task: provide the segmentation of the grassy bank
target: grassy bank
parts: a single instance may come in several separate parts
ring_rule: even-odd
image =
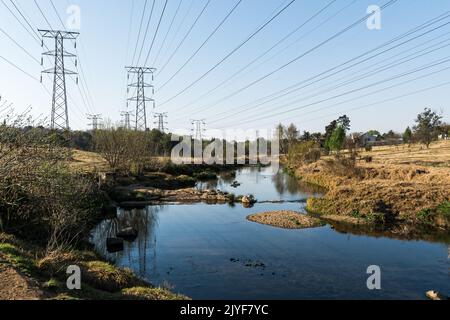
[[[0,289],[0,299],[64,299],[125,300],[129,299],[146,300],[183,300],[188,298],[181,295],[175,294],[168,289],[155,287],[135,276],[132,271],[118,268],[104,261],[94,253],[90,251],[79,251],[75,250],[54,252],[50,254],[46,253],[44,249],[19,240],[11,235],[1,233],[0,238],[0,267],[2,279]],[[82,286],[81,290],[68,290],[66,284],[67,277],[66,270],[69,265],[78,265],[81,269],[81,278]]]
[[[356,165],[350,165],[333,157],[326,157],[315,163],[290,169],[297,177],[303,181],[324,187],[327,191],[323,198],[315,199],[309,199],[307,207],[310,212],[317,214],[332,221],[338,221],[361,225],[386,225],[401,224],[422,225],[438,229],[450,230],[450,141],[442,141],[431,145],[430,149],[415,145],[411,147],[405,146],[376,148],[372,151],[360,154],[360,160],[356,160]],[[370,156],[371,162],[366,161]]]

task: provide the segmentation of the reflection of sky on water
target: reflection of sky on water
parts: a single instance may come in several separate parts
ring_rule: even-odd
[[[93,234],[93,240],[99,251],[105,253],[105,237],[114,236],[118,229],[131,226],[140,232],[136,241],[126,243],[124,252],[105,255],[119,266],[132,268],[136,273],[157,285],[168,283],[174,286],[174,291],[181,292],[195,299],[303,299],[311,298],[344,299],[368,299],[389,298],[422,299],[426,290],[434,289],[446,293],[450,292],[448,249],[447,244],[401,240],[339,232],[329,227],[301,230],[286,230],[252,223],[246,220],[247,215],[265,211],[284,209],[302,211],[304,203],[289,203],[279,204],[259,203],[249,210],[240,206],[195,204],[191,205],[173,205],[149,207],[145,210],[119,211],[118,219],[106,221],[99,225]],[[271,176],[253,169],[244,169],[230,182],[218,181],[219,186],[226,188],[234,180],[242,182],[241,193],[254,193],[260,200],[299,199],[314,191],[302,192],[299,185],[286,176]],[[369,291],[366,286],[367,267],[374,264],[380,266],[382,271],[382,291]],[[265,267],[253,267],[245,265],[263,263]]]
[[[218,181],[199,182],[197,187],[202,190],[209,189],[217,189],[240,195],[252,194],[260,201],[299,200],[303,200],[319,192],[317,189],[315,190],[310,186],[306,189],[296,178],[286,174],[281,171],[275,174],[272,172],[272,168],[268,167],[248,167],[238,171],[236,177],[231,176],[226,173],[221,175]],[[230,185],[236,180],[241,185],[235,188]]]

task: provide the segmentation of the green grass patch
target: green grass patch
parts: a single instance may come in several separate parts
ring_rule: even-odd
[[[26,256],[22,251],[15,246],[11,244],[5,243],[0,243],[0,253],[4,255],[7,261],[14,267],[18,269],[18,270],[26,275],[31,276],[37,273],[37,269],[35,261]]]
[[[183,295],[175,294],[166,289],[162,288],[152,287],[154,288],[148,287],[133,287],[122,290],[122,295],[124,299],[141,300],[188,300],[188,298]]]
[[[438,206],[436,210],[437,214],[448,217],[450,217],[450,201],[446,201],[444,202]]]

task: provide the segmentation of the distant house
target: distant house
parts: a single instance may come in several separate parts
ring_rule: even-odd
[[[359,137],[360,141],[360,145],[363,147],[374,145],[377,141],[377,136],[369,134],[370,133],[364,133]]]
[[[449,140],[449,134],[442,134],[438,136],[438,139],[441,140]]]

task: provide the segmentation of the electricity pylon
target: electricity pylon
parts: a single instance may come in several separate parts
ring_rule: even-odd
[[[66,51],[64,45],[64,40],[73,40],[76,48],[76,40],[79,34],[78,32],[71,32],[55,30],[37,30],[41,33],[42,39],[41,46],[44,47],[44,39],[49,38],[54,39],[54,50],[48,51],[43,53],[43,56],[51,56],[54,60],[54,65],[52,68],[42,71],[42,73],[51,74],[53,74],[53,89],[52,100],[51,123],[51,129],[56,130],[60,129],[65,130],[69,130],[69,122],[66,83],[66,75],[77,75],[77,73],[66,69],[65,66],[65,57],[75,58],[75,65],[77,65],[76,55]],[[43,65],[43,58],[41,58],[41,65]],[[78,85],[78,77],[76,81]],[[41,83],[42,81],[42,74],[41,75]]]
[[[168,116],[167,113],[155,113],[154,116],[157,120],[158,119],[155,123],[154,121],[155,126],[157,123],[158,127],[158,131],[162,132],[160,133],[165,133],[166,127],[167,123],[168,124],[165,120]]]
[[[194,136],[196,140],[202,140],[203,138],[203,134],[206,130],[205,125],[206,127],[206,121],[203,119],[199,120],[191,120],[191,124],[193,125],[192,133],[196,132]]]
[[[99,121],[102,121],[101,114],[96,114],[94,115],[87,115],[88,120],[89,120],[93,121],[89,124],[91,126],[93,131],[98,130],[99,126]]]
[[[128,111],[124,111],[120,113],[123,118],[122,123],[124,129],[129,130],[131,130],[131,117],[133,114],[134,113]]]
[[[129,98],[128,101],[136,101],[135,124],[135,131],[145,131],[148,129],[147,122],[147,117],[146,102],[153,102],[153,108],[155,108],[155,100],[146,96],[146,89],[150,88],[153,96],[154,92],[154,86],[145,82],[145,76],[151,73],[152,81],[154,80],[154,73],[156,70],[155,68],[143,67],[125,67],[128,72],[128,79],[130,78],[130,74],[137,75],[137,82],[129,84],[128,85],[127,93],[130,88],[136,88],[136,96]]]

